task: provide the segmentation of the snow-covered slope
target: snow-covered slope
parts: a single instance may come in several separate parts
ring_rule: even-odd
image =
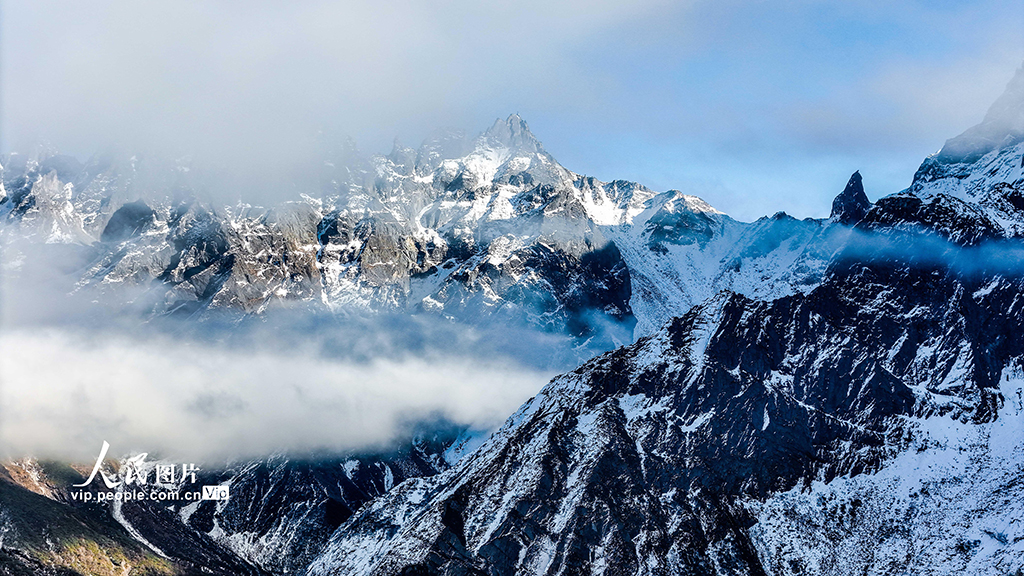
[[[821,284],[808,292],[761,303],[731,292],[718,295],[636,344],[608,353],[553,381],[485,444],[450,471],[433,478],[410,480],[370,505],[337,530],[325,552],[310,569],[312,574],[488,573],[511,574],[652,574],[673,573],[762,574],[794,558],[807,564],[829,552],[809,536],[803,545],[771,536],[776,528],[801,532],[800,517],[775,509],[789,505],[779,493],[838,490],[846,483],[886,486],[885,477],[857,480],[894,466],[905,473],[908,452],[935,445],[937,430],[983,439],[987,444],[973,453],[993,483],[986,488],[941,491],[928,505],[975,511],[984,521],[947,535],[941,546],[953,550],[992,523],[1000,538],[963,552],[963,564],[985,573],[998,573],[990,557],[1021,565],[1024,549],[998,543],[1024,537],[1021,527],[1003,523],[972,498],[1006,485],[1018,499],[1020,471],[1011,455],[1018,447],[1013,408],[1024,342],[1006,337],[1024,329],[1023,278],[967,278],[940,267],[920,267],[890,260],[842,259],[833,263]],[[891,556],[850,555],[835,573],[900,573],[942,569],[941,556]],[[963,482],[961,465],[922,471],[906,483],[953,485]],[[861,511],[891,509],[889,499],[908,495],[880,489],[862,496]],[[809,500],[813,518],[832,528],[827,499]],[[886,519],[866,518],[865,531]],[[912,547],[924,544],[911,534]]]
[[[725,289],[759,299],[772,299],[808,290],[819,282],[826,265],[839,245],[847,227],[825,220],[798,220],[782,213],[750,223],[741,223],[713,210],[697,198],[669,192],[649,201],[649,208],[635,217],[633,223],[606,230],[620,250],[629,270],[632,283],[631,308],[638,321],[635,336],[650,334],[668,319],[679,315]]]
[[[758,522],[750,532],[768,573],[797,572],[813,576],[850,574],[852,567],[865,567],[868,574],[906,574],[937,575],[958,574],[991,575],[1014,574],[1024,563],[1024,505],[1020,486],[1024,479],[1020,464],[1024,459],[1024,406],[1021,401],[1024,382],[1019,364],[1005,368],[998,384],[1002,402],[997,419],[980,424],[945,418],[916,419],[909,421],[909,448],[890,461],[877,474],[845,477],[826,483],[820,481],[772,496],[765,502],[752,504]]]

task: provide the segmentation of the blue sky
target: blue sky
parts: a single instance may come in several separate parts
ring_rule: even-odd
[[[83,157],[110,146],[212,157],[232,171],[275,170],[307,155],[317,130],[351,134],[367,152],[387,152],[394,136],[414,145],[435,127],[452,126],[475,132],[514,111],[522,115],[550,152],[568,168],[603,179],[631,179],[660,190],[675,188],[701,196],[726,213],[747,220],[782,209],[797,216],[826,216],[831,200],[854,170],[861,170],[871,199],[905,188],[922,158],[980,119],[1024,59],[1024,4],[1014,1],[937,2],[701,1],[526,1],[507,3],[395,1],[384,5],[374,2],[191,0],[160,3],[123,0],[3,2],[0,42],[1,147],[24,150],[41,141]]]

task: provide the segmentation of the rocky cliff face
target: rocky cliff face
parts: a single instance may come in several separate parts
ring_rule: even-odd
[[[655,335],[601,357],[552,382],[483,447],[455,469],[435,478],[406,483],[376,502],[339,530],[311,572],[327,574],[470,573],[590,574],[681,573],[755,574],[776,572],[771,562],[780,556],[800,567],[805,550],[766,553],[750,535],[758,520],[747,506],[777,493],[884,470],[894,456],[914,446],[928,446],[917,424],[935,419],[948,424],[990,425],[1010,409],[1023,384],[1018,376],[1024,348],[1011,336],[1021,330],[1021,278],[962,278],[943,269],[862,260],[835,263],[820,286],[808,293],[761,303],[727,292],[669,323]],[[873,557],[862,556],[841,567],[841,572],[879,569]],[[928,563],[920,557],[893,564],[905,570]],[[1002,472],[1020,482],[1020,473],[1008,460]],[[1015,528],[1004,534],[1010,541],[1023,535]],[[1017,550],[1011,560],[1024,563],[1024,550]]]

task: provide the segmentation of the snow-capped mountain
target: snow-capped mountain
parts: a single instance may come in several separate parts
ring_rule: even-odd
[[[632,340],[551,381],[478,448],[452,458],[451,437],[395,454],[309,463],[273,458],[220,471],[238,499],[166,509],[83,509],[62,501],[55,477],[79,479],[76,471],[10,465],[0,477],[0,566],[31,573],[47,540],[30,535],[23,510],[44,510],[55,536],[102,539],[104,554],[161,572],[355,574],[1011,574],[1024,568],[1024,528],[1021,524],[1024,369],[1024,276],[1021,240],[1024,218],[1024,67],[983,121],[925,160],[908,189],[869,203],[858,172],[835,200],[830,218],[798,220],[781,213],[750,223],[737,222],[694,197],[626,182],[600,182],[560,167],[514,114],[472,140],[442,132],[414,150],[397,145],[391,154],[324,166],[322,192],[272,209],[210,206],[189,199],[184,169],[171,175],[52,156],[28,163],[4,162],[3,235],[28,257],[32,243],[48,242],[82,247],[73,290],[139,297],[133,286],[147,292],[150,314],[258,313],[278,303],[299,302],[303,307],[384,309],[480,320],[522,319],[532,326],[601,342],[597,349]],[[633,333],[624,338],[601,330],[608,322]]]
[[[464,320],[524,320],[538,328],[595,340],[594,349],[603,350],[631,340],[635,322],[644,334],[724,287],[755,296],[783,295],[816,282],[828,256],[813,246],[830,221],[797,221],[782,214],[750,224],[735,221],[699,199],[673,191],[658,194],[638,184],[623,181],[603,182],[568,171],[546,152],[521,118],[512,114],[471,141],[446,132],[427,140],[417,151],[397,145],[389,155],[362,159],[348,149],[345,167],[326,166],[322,193],[266,209],[246,205],[218,206],[194,200],[201,183],[183,163],[166,166],[134,159],[121,163],[97,158],[84,165],[57,154],[33,162],[14,157],[5,163],[0,217],[9,245],[66,244],[87,247],[76,267],[81,269],[68,291],[102,293],[115,301],[130,301],[149,314],[201,315],[212,310],[259,313],[281,302],[328,310],[367,309],[432,313]],[[8,260],[25,261],[25,252],[14,249]]]
[[[945,166],[943,153],[926,160],[910,188],[867,209],[857,192],[858,174],[837,201],[834,216],[840,221],[858,209],[860,221],[829,262],[820,282],[806,291],[760,301],[725,289],[670,321],[654,334],[601,356],[556,379],[512,416],[481,448],[438,477],[409,480],[365,508],[336,532],[310,574],[803,574],[1007,574],[1024,567],[1024,530],[1018,518],[1024,472],[1019,468],[1024,382],[1024,307],[1024,269],[1019,261],[988,257],[985,238],[1013,239],[1024,211],[994,203],[1022,192],[1022,151],[1013,133],[956,165],[949,182],[936,184],[935,166]],[[913,245],[942,242],[944,259],[916,259]],[[1007,93],[1022,110],[1021,71]]]
[[[312,573],[393,573],[407,569],[429,573],[953,573],[1010,573],[1024,565],[1018,522],[1021,368],[1021,267],[997,258],[964,268],[960,259],[985,260],[990,252],[970,249],[988,239],[1016,239],[1024,211],[1013,203],[1022,189],[1020,128],[1012,126],[972,158],[952,157],[958,137],[924,163],[908,190],[869,205],[857,173],[835,203],[831,220],[858,226],[853,237],[829,228],[807,244],[816,250],[821,280],[808,273],[803,291],[786,286],[779,296],[739,289],[761,302],[718,291],[652,337],[598,359],[554,382],[516,414],[486,446],[443,476],[409,482],[367,508],[337,534]],[[947,240],[944,261],[914,262],[913,242],[932,242],[930,233]],[[1023,109],[1020,72],[984,123],[1013,106]],[[890,242],[909,249],[906,261],[894,255]]]
[[[516,574],[807,573],[999,573],[1024,561],[1021,526],[999,502],[1019,500],[1020,409],[1022,342],[1010,337],[1022,330],[1021,275],[966,278],[942,268],[861,259],[835,262],[819,288],[764,303],[726,292],[673,320],[652,336],[598,358],[551,383],[507,422],[482,448],[439,477],[409,481],[370,505],[338,532],[311,570],[313,574],[484,573]],[[883,550],[877,547],[878,534],[888,535]]]
[[[721,288],[782,295],[814,284],[829,255],[818,240],[834,227],[830,221],[799,221],[781,214],[750,224],[735,221],[697,198],[672,191],[658,194],[634,182],[604,182],[567,171],[548,154],[519,117],[512,115],[471,141],[452,133],[439,133],[414,151],[397,145],[390,155],[361,159],[350,145],[344,150],[347,165],[326,166],[321,194],[267,209],[243,205],[221,206],[195,200],[195,183],[185,162],[164,166],[134,158],[123,163],[97,158],[85,164],[54,154],[37,161],[6,160],[0,206],[9,272],[17,275],[27,266],[50,266],[48,261],[35,262],[37,245],[73,248],[65,293],[129,305],[144,316],[171,315],[202,319],[206,314],[258,314],[274,306],[299,304],[302,310],[378,310],[436,314],[467,321],[510,322],[574,336],[587,343],[577,351],[582,357],[632,340],[633,335],[653,331],[664,319],[682,313]],[[392,487],[389,482],[366,481],[357,493],[338,489],[351,472],[339,461],[310,464],[288,460],[242,463],[223,473],[240,495],[226,507],[174,516],[127,504],[118,513],[133,532],[171,558],[188,559],[192,550],[221,549],[253,569],[295,571],[313,558],[334,528],[365,501]],[[392,481],[432,475],[448,467],[444,461],[392,469]],[[408,459],[401,452],[381,458],[384,466]],[[171,530],[166,523],[180,520],[188,526]],[[276,510],[272,520],[261,511]],[[303,489],[283,487],[298,482]]]
[[[986,240],[1004,238],[1020,238],[1024,233],[1024,198],[1020,183],[1023,167],[1021,158],[1024,151],[1024,73],[1018,72],[1002,96],[991,106],[982,123],[947,141],[940,151],[926,159],[917,172],[910,188],[880,201],[875,212],[869,216],[871,221],[886,224],[902,222],[927,227],[958,243],[973,244]]]

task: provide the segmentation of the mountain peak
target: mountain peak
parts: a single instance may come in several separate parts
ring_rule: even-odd
[[[1024,65],[1022,65],[1008,84],[1004,92],[990,107],[983,121],[960,135],[947,141],[936,158],[942,163],[973,162],[990,151],[1024,141]]]
[[[864,191],[862,180],[859,171],[854,171],[844,190],[833,200],[831,218],[845,224],[854,224],[862,219],[867,213],[871,205]]]
[[[528,152],[542,152],[543,148],[541,144],[529,129],[527,123],[517,114],[513,113],[504,120],[498,118],[494,123],[481,137],[495,144],[512,149]]]

